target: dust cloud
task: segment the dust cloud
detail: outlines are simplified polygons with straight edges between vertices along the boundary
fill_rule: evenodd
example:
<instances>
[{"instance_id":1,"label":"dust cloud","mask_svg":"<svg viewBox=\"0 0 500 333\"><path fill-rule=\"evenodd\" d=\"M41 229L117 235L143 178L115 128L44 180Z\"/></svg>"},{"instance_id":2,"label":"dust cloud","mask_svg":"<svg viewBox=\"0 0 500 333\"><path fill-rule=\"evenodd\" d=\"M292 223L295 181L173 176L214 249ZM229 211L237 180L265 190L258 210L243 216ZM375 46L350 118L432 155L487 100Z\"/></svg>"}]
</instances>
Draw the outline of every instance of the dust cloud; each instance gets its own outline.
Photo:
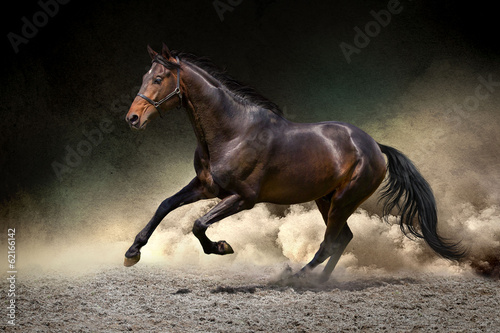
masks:
<instances>
[{"instance_id":1,"label":"dust cloud","mask_svg":"<svg viewBox=\"0 0 500 333\"><path fill-rule=\"evenodd\" d=\"M163 265L167 267L192 267L226 269L258 269L263 266L275 267L279 271L286 263L297 269L312 258L322 240L325 227L319 212L311 204L290 206L282 216L273 215L267 205L259 204L253 209L228 218L210 228L208 234L213 240L226 239L233 247L236 253L225 257L204 255L198 240L191 234L192 222L217 202L194 203L191 208L183 207L171 213L163 222L142 251L142 258L137 267L144 263ZM336 270L337 275L386 274L392 272L409 272L414 271L437 274L456 274L469 272L468 265L448 262L436 256L427 248L424 242L411 240L402 235L396 217L391 216L389 226L379 217L359 208L350 218L348 222L355 236L342 257ZM127 229L116 226L90 234L83 232L49 236L44 230L37 230L27 239L23 236L19 245L20 270L27 272L55 271L67 274L78 274L100 269L105 265L118 266L122 264L123 254L131 244L137 230L131 227ZM452 218L450 224L463 230L464 243L468 245L474 258L483 269L487 269L485 260L500 247L499 207L489 208L479 212L469 205Z\"/></svg>"},{"instance_id":2,"label":"dust cloud","mask_svg":"<svg viewBox=\"0 0 500 333\"><path fill-rule=\"evenodd\" d=\"M444 59L435 62L426 72L417 76L404 95L376 106L376 116L358 125L380 142L398 148L414 161L433 188L438 202L440 233L445 237L461 241L469 250L468 258L462 263L449 262L438 257L420 240L410 240L402 235L395 215L389 218L389 224L382 221L375 200L370 200L347 220L354 236L335 270L335 275L384 274L401 271L441 274L466 274L474 269L485 274L496 274L500 253L500 193L499 114L496 109L500 102L500 86L477 88L485 78L500 81L500 77L485 69L481 72L466 68L450 60ZM120 165L103 160L88 167L83 166L73 177L70 184L55 184L43 190L43 200L23 192L1 212L6 226L16 226L19 270L27 272L52 271L77 274L100 268L104 265L118 266L122 264L124 254L136 235L147 222L160 202L186 184L193 175L190 161L172 162L172 153L168 161L163 157L148 156L148 163L135 162L142 172L136 174L132 186L127 171L120 170ZM267 204L260 204L252 209L227 218L211 227L207 234L213 240L225 240L233 246L235 254L223 257L205 255L191 231L194 220L208 211L218 201L210 200L182 207L167 216L142 251L142 258L137 267L146 262L165 266L216 267L220 270L245 267L249 269L265 266L283 267L286 263L297 269L312 258L322 240L325 227L319 212L312 203L277 208ZM475 94L479 88L482 95L480 100ZM102 174L114 174L106 178Z\"/></svg>"}]
</instances>

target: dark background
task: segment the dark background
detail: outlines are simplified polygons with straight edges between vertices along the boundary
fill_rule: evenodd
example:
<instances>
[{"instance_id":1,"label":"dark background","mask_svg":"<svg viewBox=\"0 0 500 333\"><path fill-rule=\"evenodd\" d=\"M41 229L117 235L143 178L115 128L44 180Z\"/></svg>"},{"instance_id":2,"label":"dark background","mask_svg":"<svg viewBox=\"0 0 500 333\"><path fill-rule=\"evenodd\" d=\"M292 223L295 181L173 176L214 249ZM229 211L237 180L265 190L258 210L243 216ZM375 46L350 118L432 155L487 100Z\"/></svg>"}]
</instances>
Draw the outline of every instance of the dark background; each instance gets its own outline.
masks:
<instances>
[{"instance_id":1,"label":"dark background","mask_svg":"<svg viewBox=\"0 0 500 333\"><path fill-rule=\"evenodd\" d=\"M391 106L391 102L405 94L415 81L437 62L444 61L454 68L466 67L471 70L472 89L477 75L497 74L500 47L496 11L487 1L463 2L451 1L401 1L402 13L393 16L391 21L348 65L339 47L340 42L353 43L355 25L361 27L373 19L369 11L387 9L387 1L319 1L245 0L231 12L225 12L221 21L211 1L74 1L59 6L59 10L16 55L6 37L9 32L20 34L23 15L30 19L41 7L33 0L4 11L2 83L1 98L0 147L2 217L12 223L31 224L40 216L75 222L88 226L97 224L69 213L76 201L81 211L107 210L106 201L123 202L120 213L127 216L127 207L134 211L145 193L153 197L151 207L176 191L193 176L191 162L196 142L184 111L175 110L140 133L130 131L123 119L150 61L146 48L147 43L159 51L164 40L170 48L207 56L238 79L253 86L284 109L290 119L301 122L336 120L350 122L364 129L380 128L371 134L379 141L397 146L397 142L384 133L390 120L410 111ZM66 165L67 146L75 149L85 137L82 132L97 129L102 121L110 121L112 128L82 161L58 178L53 168L54 161ZM403 145L398 147L418 162L424 171L436 166ZM485 118L497 123L497 118L487 118L498 111L490 109L484 112ZM32 211L28 218L20 218L14 211ZM491 154L498 155L498 142L490 137L495 149Z\"/></svg>"}]
</instances>

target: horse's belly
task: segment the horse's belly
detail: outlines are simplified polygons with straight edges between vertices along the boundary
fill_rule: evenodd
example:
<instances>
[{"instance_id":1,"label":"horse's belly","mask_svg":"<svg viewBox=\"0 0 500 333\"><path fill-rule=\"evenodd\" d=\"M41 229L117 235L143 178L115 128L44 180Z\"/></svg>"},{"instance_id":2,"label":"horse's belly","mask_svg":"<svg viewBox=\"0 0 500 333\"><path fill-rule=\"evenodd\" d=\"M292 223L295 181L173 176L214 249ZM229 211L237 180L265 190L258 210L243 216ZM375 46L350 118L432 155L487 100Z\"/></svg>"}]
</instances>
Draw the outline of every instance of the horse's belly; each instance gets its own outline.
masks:
<instances>
[{"instance_id":1,"label":"horse's belly","mask_svg":"<svg viewBox=\"0 0 500 333\"><path fill-rule=\"evenodd\" d=\"M324 196L333 191L334 187L322 186L317 187L312 191L300 186L290 186L284 187L277 184L279 186L273 186L266 190L261 192L257 202L267 202L277 204L281 204L285 205L290 204L294 204L312 201Z\"/></svg>"},{"instance_id":2,"label":"horse's belly","mask_svg":"<svg viewBox=\"0 0 500 333\"><path fill-rule=\"evenodd\" d=\"M331 155L327 155L319 159L309 156L282 164L271 172L268 172L261 186L259 201L271 202L278 204L291 204L311 201L326 195L335 190L343 180L343 167L338 165Z\"/></svg>"}]
</instances>

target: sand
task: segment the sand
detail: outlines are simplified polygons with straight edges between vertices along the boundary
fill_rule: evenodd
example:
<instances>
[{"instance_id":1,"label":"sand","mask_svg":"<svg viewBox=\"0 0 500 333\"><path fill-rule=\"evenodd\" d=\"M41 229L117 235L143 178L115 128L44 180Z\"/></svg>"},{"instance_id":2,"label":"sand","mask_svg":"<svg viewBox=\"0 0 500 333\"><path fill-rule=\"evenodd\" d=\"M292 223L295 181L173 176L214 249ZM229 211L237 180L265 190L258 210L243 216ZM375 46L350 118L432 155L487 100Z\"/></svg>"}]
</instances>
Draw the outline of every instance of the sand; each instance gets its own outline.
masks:
<instances>
[{"instance_id":1,"label":"sand","mask_svg":"<svg viewBox=\"0 0 500 333\"><path fill-rule=\"evenodd\" d=\"M141 263L131 268L121 267L118 263L114 266L105 266L84 274L63 274L57 271L40 273L19 274L17 284L17 310L16 327L0 326L0 331L25 332L277 332L371 332L376 331L399 332L497 332L500 325L500 306L499 281L470 274L441 275L416 273L368 274L361 275L336 274L325 284L317 285L307 280L284 283L276 282L283 267L278 265L268 266L212 267L207 269L202 267L178 268L158 263L153 264Z\"/></svg>"}]
</instances>

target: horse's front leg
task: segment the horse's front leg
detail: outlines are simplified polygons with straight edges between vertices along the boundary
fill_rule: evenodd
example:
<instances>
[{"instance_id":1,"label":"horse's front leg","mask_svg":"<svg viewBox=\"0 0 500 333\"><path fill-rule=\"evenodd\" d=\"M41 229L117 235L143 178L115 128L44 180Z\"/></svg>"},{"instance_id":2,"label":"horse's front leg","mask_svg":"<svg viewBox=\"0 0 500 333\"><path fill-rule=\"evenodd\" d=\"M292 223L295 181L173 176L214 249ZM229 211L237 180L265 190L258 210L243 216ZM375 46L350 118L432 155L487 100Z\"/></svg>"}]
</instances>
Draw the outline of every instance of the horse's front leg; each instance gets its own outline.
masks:
<instances>
[{"instance_id":1,"label":"horse's front leg","mask_svg":"<svg viewBox=\"0 0 500 333\"><path fill-rule=\"evenodd\" d=\"M145 245L156 228L168 213L183 205L195 202L199 200L209 198L204 188L198 178L196 176L191 182L176 194L164 200L159 206L153 217L149 222L137 235L132 245L125 254L124 265L128 267L137 263L140 259L140 248Z\"/></svg>"},{"instance_id":2,"label":"horse's front leg","mask_svg":"<svg viewBox=\"0 0 500 333\"><path fill-rule=\"evenodd\" d=\"M206 235L207 228L214 223L219 221L226 217L230 216L246 209L250 209L255 204L243 199L242 199L240 195L235 194L226 197L205 215L196 220L193 227L193 233L199 240L206 254L217 254L222 255L234 253L234 252L230 245L225 241L212 242Z\"/></svg>"}]
</instances>

